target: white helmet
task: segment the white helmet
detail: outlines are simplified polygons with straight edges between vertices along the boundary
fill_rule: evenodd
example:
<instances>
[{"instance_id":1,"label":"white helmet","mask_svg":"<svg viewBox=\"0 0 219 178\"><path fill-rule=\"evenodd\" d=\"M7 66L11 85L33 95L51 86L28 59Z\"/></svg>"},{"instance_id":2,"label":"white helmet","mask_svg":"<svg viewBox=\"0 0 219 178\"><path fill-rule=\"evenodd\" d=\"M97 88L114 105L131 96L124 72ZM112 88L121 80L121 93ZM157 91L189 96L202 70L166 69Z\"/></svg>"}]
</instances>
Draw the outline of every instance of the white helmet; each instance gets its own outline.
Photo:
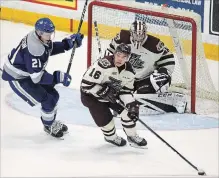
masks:
<instances>
[{"instance_id":1,"label":"white helmet","mask_svg":"<svg viewBox=\"0 0 219 178\"><path fill-rule=\"evenodd\" d=\"M131 37L131 41L134 46L134 47L138 48L139 46L143 45L144 42L146 38L147 27L145 22L144 21L136 20L131 24L130 31Z\"/></svg>"}]
</instances>

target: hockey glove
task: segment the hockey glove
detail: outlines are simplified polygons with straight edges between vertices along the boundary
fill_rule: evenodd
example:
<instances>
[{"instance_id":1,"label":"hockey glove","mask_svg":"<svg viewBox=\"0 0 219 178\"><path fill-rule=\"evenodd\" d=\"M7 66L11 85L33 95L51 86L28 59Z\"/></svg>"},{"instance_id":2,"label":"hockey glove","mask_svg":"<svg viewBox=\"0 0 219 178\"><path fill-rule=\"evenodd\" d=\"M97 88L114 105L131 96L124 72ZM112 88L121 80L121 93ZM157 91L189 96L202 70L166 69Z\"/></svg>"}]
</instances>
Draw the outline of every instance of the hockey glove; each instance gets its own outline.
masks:
<instances>
[{"instance_id":1,"label":"hockey glove","mask_svg":"<svg viewBox=\"0 0 219 178\"><path fill-rule=\"evenodd\" d=\"M150 75L150 80L152 85L157 93L166 92L168 92L168 88L169 88L171 82L171 78L169 74L168 73L167 69L163 68L160 68L160 69L153 71L155 72Z\"/></svg>"},{"instance_id":2,"label":"hockey glove","mask_svg":"<svg viewBox=\"0 0 219 178\"><path fill-rule=\"evenodd\" d=\"M105 100L106 100L112 103L116 103L116 102L118 95L118 94L115 89L111 87L107 84L104 84L102 88L97 92L97 96L98 95Z\"/></svg>"},{"instance_id":3,"label":"hockey glove","mask_svg":"<svg viewBox=\"0 0 219 178\"><path fill-rule=\"evenodd\" d=\"M59 84L57 83L61 83L65 86L68 87L70 85L71 81L71 76L68 74L60 71L56 71L53 73L54 79L54 83Z\"/></svg>"},{"instance_id":4,"label":"hockey glove","mask_svg":"<svg viewBox=\"0 0 219 178\"><path fill-rule=\"evenodd\" d=\"M127 114L129 118L135 122L139 119L139 106L136 101L133 101L133 102L126 104L126 106L128 110L128 114Z\"/></svg>"},{"instance_id":5,"label":"hockey glove","mask_svg":"<svg viewBox=\"0 0 219 178\"><path fill-rule=\"evenodd\" d=\"M73 48L74 44L75 41L76 43L76 47L80 47L82 45L82 41L84 37L84 35L80 33L75 33L77 34L74 34L62 40L62 41L64 44L64 48L65 50L69 50Z\"/></svg>"}]
</instances>

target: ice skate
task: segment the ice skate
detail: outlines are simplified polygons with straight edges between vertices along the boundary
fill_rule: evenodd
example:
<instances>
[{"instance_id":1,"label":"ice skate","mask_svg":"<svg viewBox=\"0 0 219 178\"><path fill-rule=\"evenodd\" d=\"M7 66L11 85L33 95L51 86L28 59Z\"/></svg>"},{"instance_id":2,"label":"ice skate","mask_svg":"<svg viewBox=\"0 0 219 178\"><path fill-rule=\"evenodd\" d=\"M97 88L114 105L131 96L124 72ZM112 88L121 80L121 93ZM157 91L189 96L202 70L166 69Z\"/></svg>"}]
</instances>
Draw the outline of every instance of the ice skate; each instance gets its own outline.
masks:
<instances>
[{"instance_id":1,"label":"ice skate","mask_svg":"<svg viewBox=\"0 0 219 178\"><path fill-rule=\"evenodd\" d=\"M112 139L110 139L106 137L104 137L105 141L120 147L123 146L127 145L126 144L126 140L119 136L115 135L116 136Z\"/></svg>"},{"instance_id":2,"label":"ice skate","mask_svg":"<svg viewBox=\"0 0 219 178\"><path fill-rule=\"evenodd\" d=\"M138 148L147 148L147 142L144 138L140 137L136 134L135 136L127 136L127 139L130 145L130 146Z\"/></svg>"},{"instance_id":3,"label":"ice skate","mask_svg":"<svg viewBox=\"0 0 219 178\"><path fill-rule=\"evenodd\" d=\"M51 126L44 126L44 131L48 133L49 134L54 137L59 138L63 137L64 133L66 133L68 131L68 127L64 124L59 121L57 121L55 120L52 124Z\"/></svg>"}]
</instances>

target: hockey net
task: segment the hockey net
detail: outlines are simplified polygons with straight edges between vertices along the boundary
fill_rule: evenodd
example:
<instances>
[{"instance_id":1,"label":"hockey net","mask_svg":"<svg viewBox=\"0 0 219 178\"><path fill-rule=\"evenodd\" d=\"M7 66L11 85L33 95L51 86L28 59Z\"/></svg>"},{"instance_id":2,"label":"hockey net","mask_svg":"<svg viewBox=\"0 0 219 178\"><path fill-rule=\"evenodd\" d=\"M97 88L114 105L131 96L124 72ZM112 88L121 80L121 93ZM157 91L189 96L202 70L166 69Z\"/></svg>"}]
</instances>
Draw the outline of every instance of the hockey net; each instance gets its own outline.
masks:
<instances>
[{"instance_id":1,"label":"hockey net","mask_svg":"<svg viewBox=\"0 0 219 178\"><path fill-rule=\"evenodd\" d=\"M199 15L195 13L164 7L134 2L128 2L108 1L106 2L94 1L89 4L88 17L88 59L87 63L89 67L99 57L98 44L95 37L95 32L93 22L97 21L102 52L104 52L113 37L122 29L129 29L131 23L136 19L140 19L145 21L148 27L148 33L161 39L170 50L174 53L176 65L172 78L171 91L181 92L186 94L188 97L188 111L194 113L206 114L218 112L218 92L215 88L211 79L204 52L201 35L201 19Z\"/></svg>"}]
</instances>

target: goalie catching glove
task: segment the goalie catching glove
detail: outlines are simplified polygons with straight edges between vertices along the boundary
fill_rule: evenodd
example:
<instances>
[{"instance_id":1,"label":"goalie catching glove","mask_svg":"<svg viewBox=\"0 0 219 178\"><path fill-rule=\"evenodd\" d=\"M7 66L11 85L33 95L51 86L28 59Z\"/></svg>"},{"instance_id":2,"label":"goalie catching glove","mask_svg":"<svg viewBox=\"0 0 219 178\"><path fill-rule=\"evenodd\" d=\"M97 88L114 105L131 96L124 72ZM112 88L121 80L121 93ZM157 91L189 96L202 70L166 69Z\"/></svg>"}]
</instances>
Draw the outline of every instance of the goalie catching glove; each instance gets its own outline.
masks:
<instances>
[{"instance_id":1,"label":"goalie catching glove","mask_svg":"<svg viewBox=\"0 0 219 178\"><path fill-rule=\"evenodd\" d=\"M168 75L168 70L165 68L161 68L157 70L156 70L150 75L150 79L151 83L154 88L157 94L158 93L168 92L168 88L169 88L171 82L171 78L169 74Z\"/></svg>"},{"instance_id":2,"label":"goalie catching glove","mask_svg":"<svg viewBox=\"0 0 219 178\"><path fill-rule=\"evenodd\" d=\"M138 120L139 116L139 106L136 101L132 101L134 102L129 103L126 105L128 112L128 114L127 114L130 119L135 122Z\"/></svg>"}]
</instances>

